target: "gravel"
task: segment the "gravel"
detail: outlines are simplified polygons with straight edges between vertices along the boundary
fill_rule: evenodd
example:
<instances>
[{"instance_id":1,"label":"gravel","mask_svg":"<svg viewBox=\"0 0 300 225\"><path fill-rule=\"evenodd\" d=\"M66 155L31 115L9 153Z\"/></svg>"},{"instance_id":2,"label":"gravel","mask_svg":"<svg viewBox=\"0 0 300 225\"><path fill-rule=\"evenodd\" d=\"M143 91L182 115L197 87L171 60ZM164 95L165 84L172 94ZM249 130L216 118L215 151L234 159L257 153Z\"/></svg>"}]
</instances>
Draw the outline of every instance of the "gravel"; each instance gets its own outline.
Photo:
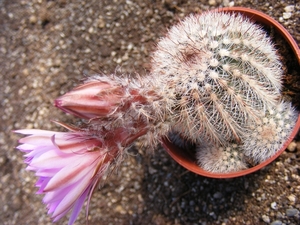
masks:
<instances>
[{"instance_id":1,"label":"gravel","mask_svg":"<svg viewBox=\"0 0 300 225\"><path fill-rule=\"evenodd\" d=\"M283 223L279 220L275 220L277 221L274 221L270 224L273 225L282 225Z\"/></svg>"},{"instance_id":2,"label":"gravel","mask_svg":"<svg viewBox=\"0 0 300 225\"><path fill-rule=\"evenodd\" d=\"M299 214L299 210L294 208L290 208L286 210L286 215L289 217L293 217L298 215Z\"/></svg>"},{"instance_id":3,"label":"gravel","mask_svg":"<svg viewBox=\"0 0 300 225\"><path fill-rule=\"evenodd\" d=\"M274 1L270 3L260 0L240 0L236 1L222 0L201 1L197 0L132 1L128 0L96 1L70 1L66 0L50 1L39 0L25 1L0 0L0 77L2 81L0 85L1 108L0 139L1 150L0 155L0 224L6 225L23 224L52 224L51 219L42 203L42 195L34 195L37 190L34 186L36 179L32 172L25 170L22 154L14 149L19 138L12 130L23 128L33 128L59 130L50 120L57 120L69 123L76 123L73 117L65 115L53 106L53 100L73 87L85 77L95 73L135 73L146 74L149 68L149 59L157 41L173 23L191 13L199 13L208 9L226 6L246 6L265 12L282 23L300 44L300 4L295 1ZM88 219L90 224L176 224L247 224L299 224L300 196L300 137L298 133L293 145L276 160L260 171L240 178L219 180L202 177L187 171L171 159L159 145L153 155L138 143L130 150L127 158L116 172L112 174L94 194L91 201ZM82 209L76 224L85 224L85 213ZM63 218L58 224L67 224L67 218Z\"/></svg>"}]
</instances>

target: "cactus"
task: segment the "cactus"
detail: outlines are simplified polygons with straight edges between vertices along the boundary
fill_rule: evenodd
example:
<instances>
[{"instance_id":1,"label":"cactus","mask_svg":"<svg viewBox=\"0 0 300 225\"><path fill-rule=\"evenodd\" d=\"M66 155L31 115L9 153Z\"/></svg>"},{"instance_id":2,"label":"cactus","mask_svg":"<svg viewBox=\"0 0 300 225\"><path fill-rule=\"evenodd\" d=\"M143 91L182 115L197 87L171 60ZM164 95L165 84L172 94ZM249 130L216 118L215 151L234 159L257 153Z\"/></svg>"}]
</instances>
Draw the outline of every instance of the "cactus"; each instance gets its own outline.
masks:
<instances>
[{"instance_id":1,"label":"cactus","mask_svg":"<svg viewBox=\"0 0 300 225\"><path fill-rule=\"evenodd\" d=\"M240 15L215 12L210 12L200 15L192 15L170 29L167 35L158 42L157 49L153 54L152 69L153 78L160 84L167 103L165 111L170 112L170 125L173 132L169 136L172 141L184 147L196 145L196 157L200 166L204 169L213 172L230 172L245 169L249 166L246 161L257 163L262 162L274 155L282 146L290 133L297 119L297 114L288 103L281 103L281 79L282 73L281 64L271 40L261 28ZM267 131L261 130L261 123L268 121L277 121L275 140L268 139ZM277 116L287 119L278 120L271 115L274 110ZM289 110L286 113L283 109Z\"/></svg>"},{"instance_id":2,"label":"cactus","mask_svg":"<svg viewBox=\"0 0 300 225\"><path fill-rule=\"evenodd\" d=\"M176 122L174 129L186 138L196 142L205 139L213 143L224 143L234 140L239 143L248 123L255 120L263 115L268 105L274 106L277 102L280 95L281 83L280 79L282 74L281 65L275 50L270 40L262 29L241 16L215 12L210 12L200 15L192 15L170 29L166 37L160 40L154 53L152 63L152 72L161 84L169 103L168 108L173 114L172 120Z\"/></svg>"},{"instance_id":3,"label":"cactus","mask_svg":"<svg viewBox=\"0 0 300 225\"><path fill-rule=\"evenodd\" d=\"M275 154L283 145L289 136L297 120L298 114L293 108L290 103L285 102L281 102L276 106L267 110L265 116L261 119L257 121L253 124L249 124L249 128L251 132L246 133L243 138L243 144L242 148L246 156L252 158L255 163L260 163L266 160Z\"/></svg>"},{"instance_id":4,"label":"cactus","mask_svg":"<svg viewBox=\"0 0 300 225\"><path fill-rule=\"evenodd\" d=\"M234 143L228 143L225 147L219 146L214 146L206 145L203 143L197 147L196 151L196 155L197 161L201 168L210 172L215 173L225 173L239 171L248 168L248 166L243 153L239 145Z\"/></svg>"}]
</instances>

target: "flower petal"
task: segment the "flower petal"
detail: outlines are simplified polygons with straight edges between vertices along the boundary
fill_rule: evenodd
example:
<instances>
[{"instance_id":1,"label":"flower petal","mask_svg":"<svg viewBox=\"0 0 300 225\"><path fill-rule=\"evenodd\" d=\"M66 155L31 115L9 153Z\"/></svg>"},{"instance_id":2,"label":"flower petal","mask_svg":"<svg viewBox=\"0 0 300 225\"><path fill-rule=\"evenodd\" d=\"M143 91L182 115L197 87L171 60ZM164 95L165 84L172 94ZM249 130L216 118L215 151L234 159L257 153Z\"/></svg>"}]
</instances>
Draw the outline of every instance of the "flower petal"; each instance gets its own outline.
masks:
<instances>
[{"instance_id":1,"label":"flower petal","mask_svg":"<svg viewBox=\"0 0 300 225\"><path fill-rule=\"evenodd\" d=\"M80 196L74 205L72 213L69 220L68 225L72 225L75 221L78 215L79 214L82 207L86 198L86 197L90 191L90 189L86 189L84 193Z\"/></svg>"},{"instance_id":2,"label":"flower petal","mask_svg":"<svg viewBox=\"0 0 300 225\"><path fill-rule=\"evenodd\" d=\"M74 159L72 163L67 165L54 175L45 188L44 192L52 191L53 189L62 188L68 185L73 182L75 182L81 179L83 179L83 177L88 177L88 171L92 170L95 167L94 162L97 158L98 155L97 152L90 152L92 153L88 153L85 157L82 157ZM91 176L90 179L92 178Z\"/></svg>"},{"instance_id":3,"label":"flower petal","mask_svg":"<svg viewBox=\"0 0 300 225\"><path fill-rule=\"evenodd\" d=\"M91 181L90 177L83 177L83 179L79 182L78 180L76 187L72 188L69 192L65 193L66 194L62 200L61 200L59 205L56 208L52 215L52 217L55 217L63 212L74 203L87 188L89 185Z\"/></svg>"}]
</instances>

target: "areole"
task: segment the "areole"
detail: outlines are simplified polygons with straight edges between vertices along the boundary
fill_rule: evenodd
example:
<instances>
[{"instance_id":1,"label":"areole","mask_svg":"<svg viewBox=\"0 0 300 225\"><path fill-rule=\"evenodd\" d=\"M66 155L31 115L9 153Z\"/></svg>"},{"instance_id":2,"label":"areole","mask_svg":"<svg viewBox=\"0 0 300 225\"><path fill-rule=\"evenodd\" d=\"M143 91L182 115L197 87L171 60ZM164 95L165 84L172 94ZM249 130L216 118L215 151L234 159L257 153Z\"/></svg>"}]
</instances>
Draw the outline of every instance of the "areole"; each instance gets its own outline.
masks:
<instances>
[{"instance_id":1,"label":"areole","mask_svg":"<svg viewBox=\"0 0 300 225\"><path fill-rule=\"evenodd\" d=\"M269 164L273 161L283 152L293 139L296 135L299 129L300 125L300 114L291 134L282 147L276 154L267 160L262 163L248 169L243 170L236 172L224 173L214 173L208 172L199 167L196 162L195 157L190 153L186 151L183 151L173 144L166 138L162 139L162 144L165 149L172 158L178 163L182 166L190 171L202 176L214 178L231 178L243 176L254 172L264 167ZM232 13L239 13L247 17L252 21L260 24L264 26L270 26L274 27L276 32L282 36L285 39L292 49L300 65L300 50L296 42L286 29L278 22L269 16L259 11L251 9L240 7L230 7L226 8L220 8L213 11Z\"/></svg>"}]
</instances>

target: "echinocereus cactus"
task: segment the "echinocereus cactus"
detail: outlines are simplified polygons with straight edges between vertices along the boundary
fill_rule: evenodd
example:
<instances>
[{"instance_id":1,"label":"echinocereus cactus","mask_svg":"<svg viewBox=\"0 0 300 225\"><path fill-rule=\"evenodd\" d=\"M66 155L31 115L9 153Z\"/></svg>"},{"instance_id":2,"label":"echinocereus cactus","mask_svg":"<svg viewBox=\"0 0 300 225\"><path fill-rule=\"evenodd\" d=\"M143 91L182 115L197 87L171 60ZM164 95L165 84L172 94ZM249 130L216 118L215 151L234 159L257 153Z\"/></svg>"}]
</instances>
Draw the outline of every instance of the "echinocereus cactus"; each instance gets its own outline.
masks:
<instances>
[{"instance_id":1,"label":"echinocereus cactus","mask_svg":"<svg viewBox=\"0 0 300 225\"><path fill-rule=\"evenodd\" d=\"M235 140L239 142L248 122L260 117L264 114L264 111L268 105L274 106L280 97L281 79L281 66L273 46L266 34L261 28L239 15L233 15L221 13L206 13L202 15L193 15L171 28L165 38L161 39L153 56L152 71L158 78L170 103L169 107L172 111L173 121L176 121L176 131L195 142L205 139L215 143Z\"/></svg>"},{"instance_id":2,"label":"echinocereus cactus","mask_svg":"<svg viewBox=\"0 0 300 225\"><path fill-rule=\"evenodd\" d=\"M273 108L280 103L281 95L281 78L282 74L281 65L271 40L261 28L240 15L236 15L221 13L207 13L200 15L193 15L171 28L166 36L157 45L157 49L154 53L152 65L152 73L157 74L168 98L168 110L172 112L174 118L169 121L175 121L171 126L180 137L175 141L181 145L192 142L200 146L209 141L211 147L206 152L202 150L196 154L199 164L210 172L217 172L221 173L234 171L248 166L240 155L250 156L253 161L257 163L264 161L276 153L291 132L286 130L280 140L272 144L265 140L261 142L251 136L257 131L249 126L260 127L261 119L266 117L269 113L268 109ZM237 146L235 152L240 151L238 159L230 165L226 166L212 156L228 154L233 156L232 147L232 143ZM290 116L285 123L292 128L297 120L297 113L290 108ZM241 160L241 166L233 167ZM220 149L228 149L222 153ZM182 138L189 141L180 140Z\"/></svg>"},{"instance_id":3,"label":"echinocereus cactus","mask_svg":"<svg viewBox=\"0 0 300 225\"><path fill-rule=\"evenodd\" d=\"M240 15L212 12L201 15L192 15L170 29L166 36L159 41L152 58L152 68L148 77L110 76L102 75L91 77L83 84L55 100L55 106L62 110L85 120L85 127L76 128L64 125L69 131L64 133L36 130L21 130L16 132L30 136L21 139L19 149L26 153L28 168L35 171L40 179L37 184L40 193L46 194L44 200L55 222L69 211L73 209L69 224L74 222L86 197L91 194L95 186L117 161L137 138L144 136L147 143L153 146L163 138L169 135L170 140L184 148L194 148L198 151L195 155L203 169L218 173L225 173L247 168L247 157L258 163L273 155L282 145L295 123L296 113L288 103L281 103L281 66L272 43L263 30Z\"/></svg>"}]
</instances>

